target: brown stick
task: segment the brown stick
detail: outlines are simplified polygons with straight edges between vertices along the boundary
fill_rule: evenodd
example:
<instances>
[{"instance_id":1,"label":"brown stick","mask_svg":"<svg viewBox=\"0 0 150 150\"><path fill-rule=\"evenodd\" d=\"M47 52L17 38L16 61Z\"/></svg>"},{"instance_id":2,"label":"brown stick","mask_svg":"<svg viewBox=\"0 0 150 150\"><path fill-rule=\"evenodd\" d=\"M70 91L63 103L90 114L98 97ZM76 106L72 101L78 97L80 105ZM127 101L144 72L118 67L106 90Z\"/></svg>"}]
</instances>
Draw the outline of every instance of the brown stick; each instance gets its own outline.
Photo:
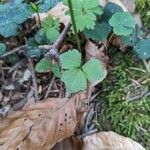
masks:
<instances>
[{"instance_id":1,"label":"brown stick","mask_svg":"<svg viewBox=\"0 0 150 150\"><path fill-rule=\"evenodd\" d=\"M16 48L11 51L7 52L1 56L0 57L1 59L6 57L14 53L20 51L18 50L24 49L28 46L26 45L22 45Z\"/></svg>"},{"instance_id":2,"label":"brown stick","mask_svg":"<svg viewBox=\"0 0 150 150\"><path fill-rule=\"evenodd\" d=\"M31 59L32 58L27 59L29 60L30 71L31 71L32 80L34 88L34 93L36 103L38 100L39 102L38 89L37 81L34 69L33 63Z\"/></svg>"},{"instance_id":3,"label":"brown stick","mask_svg":"<svg viewBox=\"0 0 150 150\"><path fill-rule=\"evenodd\" d=\"M68 23L58 38L53 45L42 45L38 47L45 50L49 50L45 55L44 57L48 59L54 59L60 66L60 60L59 56L58 51L59 46L61 45L65 38L69 29L70 29L71 25L72 24Z\"/></svg>"}]
</instances>

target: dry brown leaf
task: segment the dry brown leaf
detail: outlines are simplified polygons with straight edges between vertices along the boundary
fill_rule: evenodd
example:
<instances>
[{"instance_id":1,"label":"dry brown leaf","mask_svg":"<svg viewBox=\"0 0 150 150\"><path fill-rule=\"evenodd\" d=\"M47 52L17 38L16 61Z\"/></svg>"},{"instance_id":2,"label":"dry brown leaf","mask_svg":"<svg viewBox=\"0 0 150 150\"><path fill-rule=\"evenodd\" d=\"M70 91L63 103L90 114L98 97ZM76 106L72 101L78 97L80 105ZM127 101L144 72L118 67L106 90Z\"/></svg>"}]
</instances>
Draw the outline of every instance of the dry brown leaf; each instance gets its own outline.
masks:
<instances>
[{"instance_id":1,"label":"dry brown leaf","mask_svg":"<svg viewBox=\"0 0 150 150\"><path fill-rule=\"evenodd\" d=\"M53 8L49 11L48 10L47 14L53 16L55 18L61 20L59 21L65 25L67 25L69 23L70 19L69 15L66 15L65 13L68 9L67 5L66 7L62 2L60 3L59 3Z\"/></svg>"},{"instance_id":2,"label":"dry brown leaf","mask_svg":"<svg viewBox=\"0 0 150 150\"><path fill-rule=\"evenodd\" d=\"M113 35L109 40L110 43L115 46L120 47L121 43L121 41L120 37L114 34Z\"/></svg>"},{"instance_id":3,"label":"dry brown leaf","mask_svg":"<svg viewBox=\"0 0 150 150\"><path fill-rule=\"evenodd\" d=\"M103 7L107 4L107 0L99 0L99 4Z\"/></svg>"},{"instance_id":4,"label":"dry brown leaf","mask_svg":"<svg viewBox=\"0 0 150 150\"><path fill-rule=\"evenodd\" d=\"M62 141L56 144L52 149L53 150L82 150L83 144L83 142L75 137L73 135L72 137L65 139Z\"/></svg>"},{"instance_id":5,"label":"dry brown leaf","mask_svg":"<svg viewBox=\"0 0 150 150\"><path fill-rule=\"evenodd\" d=\"M110 132L112 131L108 132L102 132L91 135L84 138L83 141L84 143L83 150L145 150L145 148L144 148L138 143L129 138L125 137L122 136L114 132Z\"/></svg>"},{"instance_id":6,"label":"dry brown leaf","mask_svg":"<svg viewBox=\"0 0 150 150\"><path fill-rule=\"evenodd\" d=\"M102 48L103 49L98 49L98 47L93 43L89 40L88 39L85 46L86 54L86 58L87 60L91 58L92 57L93 57L97 59L105 60L105 56L103 52L104 49Z\"/></svg>"},{"instance_id":7,"label":"dry brown leaf","mask_svg":"<svg viewBox=\"0 0 150 150\"><path fill-rule=\"evenodd\" d=\"M54 146L57 142L72 135L75 129L77 121L76 117L75 100L73 99L67 100L69 99L60 99L50 98L43 102L40 102L33 105L27 106L24 110L16 112L16 113L7 117L7 118L0 121L0 149L3 150L48 150Z\"/></svg>"},{"instance_id":8,"label":"dry brown leaf","mask_svg":"<svg viewBox=\"0 0 150 150\"><path fill-rule=\"evenodd\" d=\"M140 26L138 27L142 27L143 26L141 18L139 14L133 14L133 16L136 21L136 23Z\"/></svg>"},{"instance_id":9,"label":"dry brown leaf","mask_svg":"<svg viewBox=\"0 0 150 150\"><path fill-rule=\"evenodd\" d=\"M135 0L121 0L121 1L123 4L131 14L132 13L135 11Z\"/></svg>"}]
</instances>

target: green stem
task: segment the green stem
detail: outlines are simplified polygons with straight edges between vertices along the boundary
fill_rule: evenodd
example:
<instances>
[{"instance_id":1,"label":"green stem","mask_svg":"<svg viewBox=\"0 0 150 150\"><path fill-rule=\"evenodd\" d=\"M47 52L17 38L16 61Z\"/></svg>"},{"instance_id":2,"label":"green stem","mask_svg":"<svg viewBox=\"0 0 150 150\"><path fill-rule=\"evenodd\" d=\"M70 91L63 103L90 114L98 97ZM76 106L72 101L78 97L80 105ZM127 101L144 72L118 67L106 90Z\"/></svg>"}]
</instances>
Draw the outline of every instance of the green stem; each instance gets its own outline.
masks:
<instances>
[{"instance_id":1,"label":"green stem","mask_svg":"<svg viewBox=\"0 0 150 150\"><path fill-rule=\"evenodd\" d=\"M38 11L37 14L37 15L39 23L40 29L41 27L41 21L40 16Z\"/></svg>"},{"instance_id":2,"label":"green stem","mask_svg":"<svg viewBox=\"0 0 150 150\"><path fill-rule=\"evenodd\" d=\"M72 23L73 28L75 35L76 40L79 51L81 51L81 47L79 38L76 25L74 14L72 3L72 0L68 0L69 9Z\"/></svg>"}]
</instances>

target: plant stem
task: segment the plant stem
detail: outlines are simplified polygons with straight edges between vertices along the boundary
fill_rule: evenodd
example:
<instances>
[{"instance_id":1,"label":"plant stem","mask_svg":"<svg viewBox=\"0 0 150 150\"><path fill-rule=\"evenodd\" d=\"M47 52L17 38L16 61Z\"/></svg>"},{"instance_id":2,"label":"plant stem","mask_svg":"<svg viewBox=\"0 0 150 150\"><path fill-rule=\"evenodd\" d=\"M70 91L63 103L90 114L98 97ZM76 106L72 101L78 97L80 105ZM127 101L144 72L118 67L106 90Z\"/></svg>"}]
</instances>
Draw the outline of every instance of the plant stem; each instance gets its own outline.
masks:
<instances>
[{"instance_id":1,"label":"plant stem","mask_svg":"<svg viewBox=\"0 0 150 150\"><path fill-rule=\"evenodd\" d=\"M41 27L41 21L40 16L38 11L37 14L37 15L39 23L40 29Z\"/></svg>"},{"instance_id":2,"label":"plant stem","mask_svg":"<svg viewBox=\"0 0 150 150\"><path fill-rule=\"evenodd\" d=\"M72 23L73 28L75 35L76 40L79 51L81 51L81 47L79 38L76 25L74 14L72 3L72 0L68 0L69 9Z\"/></svg>"}]
</instances>

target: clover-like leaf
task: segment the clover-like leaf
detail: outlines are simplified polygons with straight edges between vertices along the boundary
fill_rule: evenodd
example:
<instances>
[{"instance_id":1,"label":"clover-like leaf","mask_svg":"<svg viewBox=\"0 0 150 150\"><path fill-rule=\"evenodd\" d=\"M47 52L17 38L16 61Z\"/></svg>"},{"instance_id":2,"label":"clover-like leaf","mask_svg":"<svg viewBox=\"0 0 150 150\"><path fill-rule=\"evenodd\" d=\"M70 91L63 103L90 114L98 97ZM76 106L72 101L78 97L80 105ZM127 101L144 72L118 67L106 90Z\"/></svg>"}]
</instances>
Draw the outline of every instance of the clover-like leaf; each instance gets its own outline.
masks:
<instances>
[{"instance_id":1,"label":"clover-like leaf","mask_svg":"<svg viewBox=\"0 0 150 150\"><path fill-rule=\"evenodd\" d=\"M127 36L120 36L121 42L124 46L131 46L131 47L135 46L139 39L144 37L145 36L144 33L138 25L136 25L134 30L133 33Z\"/></svg>"},{"instance_id":2,"label":"clover-like leaf","mask_svg":"<svg viewBox=\"0 0 150 150\"><path fill-rule=\"evenodd\" d=\"M71 70L63 71L62 74L61 79L65 84L67 92L68 91L71 93L75 93L79 91L85 90L87 86L87 81L85 75L81 70L82 69L69 69Z\"/></svg>"},{"instance_id":3,"label":"clover-like leaf","mask_svg":"<svg viewBox=\"0 0 150 150\"><path fill-rule=\"evenodd\" d=\"M54 28L49 28L46 32L47 39L52 43L54 43L57 39L59 37L59 33L58 30L57 30Z\"/></svg>"},{"instance_id":4,"label":"clover-like leaf","mask_svg":"<svg viewBox=\"0 0 150 150\"><path fill-rule=\"evenodd\" d=\"M93 58L92 58L82 66L82 69L85 74L87 79L92 82L103 79L104 73L104 66L100 60Z\"/></svg>"},{"instance_id":5,"label":"clover-like leaf","mask_svg":"<svg viewBox=\"0 0 150 150\"><path fill-rule=\"evenodd\" d=\"M42 55L42 51L41 50L38 46L38 45L37 41L33 38L29 38L27 42L27 44L26 55L31 58L38 58Z\"/></svg>"},{"instance_id":6,"label":"clover-like leaf","mask_svg":"<svg viewBox=\"0 0 150 150\"><path fill-rule=\"evenodd\" d=\"M17 34L17 28L20 26L18 25L22 23L26 20L30 14L29 10L28 9L27 4L23 3L24 4L20 3L14 3L16 4L9 3L5 3L7 4L0 4L0 34L5 37L13 36Z\"/></svg>"},{"instance_id":7,"label":"clover-like leaf","mask_svg":"<svg viewBox=\"0 0 150 150\"><path fill-rule=\"evenodd\" d=\"M113 32L117 35L130 35L133 31L133 29L131 28L126 27L119 25L118 27L114 27Z\"/></svg>"},{"instance_id":8,"label":"clover-like leaf","mask_svg":"<svg viewBox=\"0 0 150 150\"><path fill-rule=\"evenodd\" d=\"M52 71L54 75L54 76L59 78L61 75L60 69L58 65L57 64L53 64L52 67Z\"/></svg>"},{"instance_id":9,"label":"clover-like leaf","mask_svg":"<svg viewBox=\"0 0 150 150\"><path fill-rule=\"evenodd\" d=\"M40 30L36 33L35 38L36 42L41 45L45 45L49 44L49 42L44 31L42 29Z\"/></svg>"},{"instance_id":10,"label":"clover-like leaf","mask_svg":"<svg viewBox=\"0 0 150 150\"><path fill-rule=\"evenodd\" d=\"M109 21L109 23L113 28L114 33L118 35L123 35L127 36L125 35L130 35L133 31L134 27L135 29L135 24L136 24L135 20L131 15L130 13L126 12L117 12L119 13L115 13L111 18Z\"/></svg>"},{"instance_id":11,"label":"clover-like leaf","mask_svg":"<svg viewBox=\"0 0 150 150\"><path fill-rule=\"evenodd\" d=\"M44 21L42 23L42 28L45 30L49 29L47 28L52 28L52 27L56 29L57 30L59 30L59 21L56 19L55 21L51 16L47 16L49 17L46 17Z\"/></svg>"},{"instance_id":12,"label":"clover-like leaf","mask_svg":"<svg viewBox=\"0 0 150 150\"><path fill-rule=\"evenodd\" d=\"M36 36L36 39L40 41L41 41L40 36L42 37L46 36L48 41L50 42L48 43L54 43L57 39L59 35L59 31L60 27L59 29L59 24L58 20L54 20L51 16L48 16L42 23L42 29L40 30L39 31Z\"/></svg>"},{"instance_id":13,"label":"clover-like leaf","mask_svg":"<svg viewBox=\"0 0 150 150\"><path fill-rule=\"evenodd\" d=\"M102 15L102 10L99 6L99 1L97 0L72 0L72 2L75 18L76 24L78 31L83 31L85 29L94 29L96 19L96 15ZM63 1L65 5L68 5L68 1L66 0Z\"/></svg>"},{"instance_id":14,"label":"clover-like leaf","mask_svg":"<svg viewBox=\"0 0 150 150\"><path fill-rule=\"evenodd\" d=\"M6 45L4 43L0 43L0 56L4 54L6 51Z\"/></svg>"},{"instance_id":15,"label":"clover-like leaf","mask_svg":"<svg viewBox=\"0 0 150 150\"><path fill-rule=\"evenodd\" d=\"M39 60L41 61L37 63L35 67L35 70L40 73L50 72L49 71L51 70L52 66L51 60L50 62L48 59L42 58L44 59Z\"/></svg>"},{"instance_id":16,"label":"clover-like leaf","mask_svg":"<svg viewBox=\"0 0 150 150\"><path fill-rule=\"evenodd\" d=\"M111 27L106 23L102 22L103 23L98 24L100 23L97 23L93 31L91 28L90 30L86 30L84 31L85 35L89 38L93 38L91 39L96 40L105 41L106 40L108 36L111 31Z\"/></svg>"},{"instance_id":17,"label":"clover-like leaf","mask_svg":"<svg viewBox=\"0 0 150 150\"><path fill-rule=\"evenodd\" d=\"M69 50L68 52L61 54L60 58L61 64L63 69L71 69L75 68L80 67L81 63L81 55L78 50L74 49L73 50Z\"/></svg>"},{"instance_id":18,"label":"clover-like leaf","mask_svg":"<svg viewBox=\"0 0 150 150\"><path fill-rule=\"evenodd\" d=\"M150 39L141 39L141 41L140 39L134 47L134 50L136 54L137 54L139 58L144 59L149 59L150 57Z\"/></svg>"}]
</instances>

